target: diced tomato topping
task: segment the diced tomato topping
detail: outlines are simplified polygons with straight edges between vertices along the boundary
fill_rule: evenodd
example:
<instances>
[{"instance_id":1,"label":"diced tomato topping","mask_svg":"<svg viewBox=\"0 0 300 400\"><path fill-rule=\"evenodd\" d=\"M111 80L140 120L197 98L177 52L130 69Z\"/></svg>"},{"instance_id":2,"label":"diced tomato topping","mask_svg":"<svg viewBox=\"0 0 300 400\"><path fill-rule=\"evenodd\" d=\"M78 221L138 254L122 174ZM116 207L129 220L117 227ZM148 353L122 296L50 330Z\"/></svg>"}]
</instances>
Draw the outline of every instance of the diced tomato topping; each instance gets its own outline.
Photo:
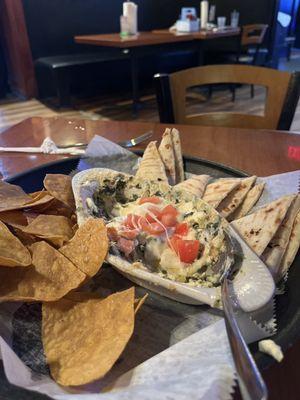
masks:
<instances>
[{"instance_id":1,"label":"diced tomato topping","mask_svg":"<svg viewBox=\"0 0 300 400\"><path fill-rule=\"evenodd\" d=\"M178 211L177 210L174 206L170 205L168 205L164 207L162 211L162 214L171 214L176 216L178 215Z\"/></svg>"},{"instance_id":2,"label":"diced tomato topping","mask_svg":"<svg viewBox=\"0 0 300 400\"><path fill-rule=\"evenodd\" d=\"M182 239L175 235L170 239L170 240L172 247L172 248L176 253L182 262L190 264L194 262L198 255L200 247L200 242L197 240L190 240Z\"/></svg>"},{"instance_id":3,"label":"diced tomato topping","mask_svg":"<svg viewBox=\"0 0 300 400\"><path fill-rule=\"evenodd\" d=\"M139 230L137 229L125 229L127 230L123 230L119 231L119 235L124 238L129 239L135 239L137 236L139 232Z\"/></svg>"},{"instance_id":4,"label":"diced tomato topping","mask_svg":"<svg viewBox=\"0 0 300 400\"><path fill-rule=\"evenodd\" d=\"M148 208L149 212L150 213L146 213L146 216L145 216L148 222L152 223L153 222L157 222L156 220L157 218L159 221L160 219L162 214L159 208L152 206ZM157 217L156 218L155 220L155 218L153 217Z\"/></svg>"},{"instance_id":5,"label":"diced tomato topping","mask_svg":"<svg viewBox=\"0 0 300 400\"><path fill-rule=\"evenodd\" d=\"M138 223L140 218L140 216L133 214L128 214L124 223L125 226L131 229L136 229L138 227Z\"/></svg>"},{"instance_id":6,"label":"diced tomato topping","mask_svg":"<svg viewBox=\"0 0 300 400\"><path fill-rule=\"evenodd\" d=\"M108 237L110 241L112 241L116 242L118 240L119 236L117 231L116 228L112 227L108 227L107 230Z\"/></svg>"},{"instance_id":7,"label":"diced tomato topping","mask_svg":"<svg viewBox=\"0 0 300 400\"><path fill-rule=\"evenodd\" d=\"M178 252L177 241L180 240L180 237L176 236L178 235L174 235L170 238L169 243L169 247L178 254Z\"/></svg>"},{"instance_id":8,"label":"diced tomato topping","mask_svg":"<svg viewBox=\"0 0 300 400\"><path fill-rule=\"evenodd\" d=\"M140 205L146 203L158 204L161 203L161 198L160 198L156 196L151 196L153 197L144 197L139 200L139 203Z\"/></svg>"},{"instance_id":9,"label":"diced tomato topping","mask_svg":"<svg viewBox=\"0 0 300 400\"><path fill-rule=\"evenodd\" d=\"M175 230L175 232L174 233L181 236L186 236L188 234L189 228L188 224L184 222L177 224Z\"/></svg>"},{"instance_id":10,"label":"diced tomato topping","mask_svg":"<svg viewBox=\"0 0 300 400\"><path fill-rule=\"evenodd\" d=\"M144 226L143 229L144 231L152 235L161 235L165 230L163 226L159 223L155 222L151 223L150 223Z\"/></svg>"},{"instance_id":11,"label":"diced tomato topping","mask_svg":"<svg viewBox=\"0 0 300 400\"><path fill-rule=\"evenodd\" d=\"M177 221L176 215L172 214L163 214L161 218L161 221L164 226L169 227L174 227L176 225Z\"/></svg>"},{"instance_id":12,"label":"diced tomato topping","mask_svg":"<svg viewBox=\"0 0 300 400\"><path fill-rule=\"evenodd\" d=\"M120 237L118 240L117 245L117 246L125 255L126 256L130 255L133 251L135 247L134 242L133 240L129 240L125 238Z\"/></svg>"}]
</instances>

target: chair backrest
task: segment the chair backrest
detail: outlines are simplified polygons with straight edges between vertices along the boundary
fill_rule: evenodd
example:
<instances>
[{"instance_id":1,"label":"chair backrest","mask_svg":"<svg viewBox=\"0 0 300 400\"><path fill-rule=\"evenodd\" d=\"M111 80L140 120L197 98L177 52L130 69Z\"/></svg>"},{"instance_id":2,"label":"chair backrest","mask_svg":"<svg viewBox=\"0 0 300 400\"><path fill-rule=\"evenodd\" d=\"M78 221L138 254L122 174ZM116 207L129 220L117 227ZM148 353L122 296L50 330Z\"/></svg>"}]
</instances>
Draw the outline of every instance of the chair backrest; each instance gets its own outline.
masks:
<instances>
[{"instance_id":1,"label":"chair backrest","mask_svg":"<svg viewBox=\"0 0 300 400\"><path fill-rule=\"evenodd\" d=\"M208 66L198 67L177 72L170 75L161 75L159 74L155 76L155 84L157 95L157 99L161 122L166 123L175 123L196 125L219 126L261 129L283 129L288 130L291 125L300 94L300 73L290 73L261 67L241 65L212 65ZM217 84L221 83L229 83L252 84L266 87L266 99L264 115L252 115L234 112L217 112L186 115L186 92L189 87L213 84Z\"/></svg>"},{"instance_id":2,"label":"chair backrest","mask_svg":"<svg viewBox=\"0 0 300 400\"><path fill-rule=\"evenodd\" d=\"M255 45L259 45L263 42L268 26L267 24L253 24L249 25L245 25L242 27L241 44L242 46Z\"/></svg>"}]
</instances>

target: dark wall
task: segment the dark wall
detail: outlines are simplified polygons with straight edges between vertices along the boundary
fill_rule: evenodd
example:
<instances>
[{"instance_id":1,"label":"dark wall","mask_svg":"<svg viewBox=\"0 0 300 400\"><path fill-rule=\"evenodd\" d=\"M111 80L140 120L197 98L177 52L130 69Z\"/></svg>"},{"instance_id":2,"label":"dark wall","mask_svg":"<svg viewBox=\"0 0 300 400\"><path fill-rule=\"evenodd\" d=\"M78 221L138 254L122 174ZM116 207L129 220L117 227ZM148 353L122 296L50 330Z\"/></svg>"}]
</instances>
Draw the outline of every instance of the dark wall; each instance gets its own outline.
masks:
<instances>
[{"instance_id":1,"label":"dark wall","mask_svg":"<svg viewBox=\"0 0 300 400\"><path fill-rule=\"evenodd\" d=\"M122 0L23 0L24 9L33 57L35 59L46 56L86 51L96 51L95 47L75 44L73 40L74 35L100 33L119 32L119 18L122 13ZM138 20L139 30L151 30L157 28L166 28L172 25L178 17L182 6L194 6L199 10L200 0L135 0L139 7L139 16ZM217 15L225 15L229 22L230 12L234 9L240 11L241 23L270 23L271 14L275 0L216 0L210 4L216 4Z\"/></svg>"},{"instance_id":2,"label":"dark wall","mask_svg":"<svg viewBox=\"0 0 300 400\"><path fill-rule=\"evenodd\" d=\"M119 20L122 13L122 6L123 0L22 0L33 59L50 56L86 52L117 51L119 50L93 46L75 44L73 39L75 35L119 32L120 28ZM128 62L119 63L113 62L95 66L91 66L72 70L71 75L72 89L77 93L87 89L108 91L126 89L130 89L130 74ZM176 21L180 13L181 7L196 7L199 14L200 0L134 0L138 5L139 9L138 18L138 27L140 31L147 31L160 28L168 28ZM216 4L217 15L227 16L229 22L231 11L235 9L239 11L241 24L252 23L270 23L271 11L276 0L215 0L210 4ZM157 72L170 72L180 69L184 69L194 65L197 61L195 54L184 52L170 56L168 52L142 59L140 63L141 84L151 83L153 74ZM236 49L237 39L225 38L219 41L207 41L206 48L214 50ZM40 93L49 93L55 90L50 77L46 75L39 80Z\"/></svg>"},{"instance_id":3,"label":"dark wall","mask_svg":"<svg viewBox=\"0 0 300 400\"><path fill-rule=\"evenodd\" d=\"M120 27L119 20L122 10L123 0L23 0L25 15L34 59L46 56L86 51L92 51L88 46L80 46L74 43L73 39L74 35L102 33L119 32ZM153 0L135 0L139 7L139 16L138 18L139 30L150 30L156 28L170 27L177 18L182 4L199 4L195 1Z\"/></svg>"}]
</instances>

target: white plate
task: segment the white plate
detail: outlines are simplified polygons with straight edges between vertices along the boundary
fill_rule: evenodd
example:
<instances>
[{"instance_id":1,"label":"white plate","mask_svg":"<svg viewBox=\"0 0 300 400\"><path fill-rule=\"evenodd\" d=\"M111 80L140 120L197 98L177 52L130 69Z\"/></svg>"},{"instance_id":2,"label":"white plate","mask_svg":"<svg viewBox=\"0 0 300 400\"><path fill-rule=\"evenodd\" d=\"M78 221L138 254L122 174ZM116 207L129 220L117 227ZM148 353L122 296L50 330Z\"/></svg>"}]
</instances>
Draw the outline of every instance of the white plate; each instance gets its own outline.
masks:
<instances>
[{"instance_id":1,"label":"white plate","mask_svg":"<svg viewBox=\"0 0 300 400\"><path fill-rule=\"evenodd\" d=\"M220 287L214 288L197 287L184 283L175 282L165 278L156 273L151 272L145 268L137 268L127 261L117 256L109 254L107 257L107 261L124 276L135 283L159 294L170 298L177 301L189 304L207 304L213 307L220 306ZM246 312L251 312L259 309L265 306L272 298L274 293L275 287L273 279L268 269L255 253L246 244L239 236L229 224L228 228L229 234L239 242L243 255L240 269L233 282L234 288L240 307ZM101 168L95 168L89 170L83 171L75 175L72 181L72 185L75 198L79 225L81 225L89 216L88 209L85 204L86 196L90 197L94 189L89 186L82 187L88 182L100 180L107 174L118 174L107 169Z\"/></svg>"}]
</instances>

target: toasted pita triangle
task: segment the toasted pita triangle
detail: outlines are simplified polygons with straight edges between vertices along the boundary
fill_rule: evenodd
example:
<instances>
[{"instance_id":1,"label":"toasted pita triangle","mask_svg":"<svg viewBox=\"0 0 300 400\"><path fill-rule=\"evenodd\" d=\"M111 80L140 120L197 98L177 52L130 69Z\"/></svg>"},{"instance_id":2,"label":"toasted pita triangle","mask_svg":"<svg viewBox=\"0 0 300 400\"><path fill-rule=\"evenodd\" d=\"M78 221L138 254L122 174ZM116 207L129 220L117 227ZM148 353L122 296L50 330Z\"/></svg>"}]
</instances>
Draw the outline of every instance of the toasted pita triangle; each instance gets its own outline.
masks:
<instances>
[{"instance_id":1,"label":"toasted pita triangle","mask_svg":"<svg viewBox=\"0 0 300 400\"><path fill-rule=\"evenodd\" d=\"M297 215L300 210L300 196L298 195L290 207L282 223L275 234L265 250L262 255L263 260L269 268L273 276L277 281L278 272L282 258L288 245L291 233L295 219Z\"/></svg>"},{"instance_id":2,"label":"toasted pita triangle","mask_svg":"<svg viewBox=\"0 0 300 400\"><path fill-rule=\"evenodd\" d=\"M249 191L255 182L257 177L253 176L248 178L242 179L239 185L225 197L225 198L219 205L217 209L224 218L228 218L237 208L242 202Z\"/></svg>"},{"instance_id":3,"label":"toasted pita triangle","mask_svg":"<svg viewBox=\"0 0 300 400\"><path fill-rule=\"evenodd\" d=\"M250 211L252 209L259 199L264 189L265 185L265 183L261 183L256 185L247 193L245 198L241 205L231 214L230 219L233 220L241 218L248 214Z\"/></svg>"},{"instance_id":4,"label":"toasted pita triangle","mask_svg":"<svg viewBox=\"0 0 300 400\"><path fill-rule=\"evenodd\" d=\"M172 128L171 133L172 140L175 159L176 180L176 183L180 183L180 182L184 181L185 177L184 171L182 154L181 145L180 135L178 130L174 128Z\"/></svg>"},{"instance_id":5,"label":"toasted pita triangle","mask_svg":"<svg viewBox=\"0 0 300 400\"><path fill-rule=\"evenodd\" d=\"M285 276L294 260L298 251L300 244L300 212L298 212L294 222L289 240L289 242L282 259L281 262L281 266L278 273L277 278L279 280L283 277Z\"/></svg>"},{"instance_id":6,"label":"toasted pita triangle","mask_svg":"<svg viewBox=\"0 0 300 400\"><path fill-rule=\"evenodd\" d=\"M218 206L222 201L224 199L240 184L240 179L231 178L227 179L220 179L208 185L207 185L203 198L203 200L212 206L212 207L217 208Z\"/></svg>"},{"instance_id":7,"label":"toasted pita triangle","mask_svg":"<svg viewBox=\"0 0 300 400\"><path fill-rule=\"evenodd\" d=\"M174 188L182 190L187 192L200 198L203 196L206 186L211 176L207 175L193 175L192 177L174 186Z\"/></svg>"},{"instance_id":8,"label":"toasted pita triangle","mask_svg":"<svg viewBox=\"0 0 300 400\"><path fill-rule=\"evenodd\" d=\"M164 166L156 146L156 141L151 141L148 145L145 151L137 172L136 174L136 178L144 180L150 180L155 181L159 180L163 182L168 182Z\"/></svg>"},{"instance_id":9,"label":"toasted pita triangle","mask_svg":"<svg viewBox=\"0 0 300 400\"><path fill-rule=\"evenodd\" d=\"M261 256L282 222L291 204L295 197L295 195L288 195L290 196L285 196L273 201L257 211L240 219L231 222L232 225L246 242L258 256Z\"/></svg>"},{"instance_id":10,"label":"toasted pita triangle","mask_svg":"<svg viewBox=\"0 0 300 400\"><path fill-rule=\"evenodd\" d=\"M175 185L176 181L175 158L172 140L171 133L171 129L167 128L164 133L162 137L162 140L158 149L161 159L162 159L169 182L170 185Z\"/></svg>"}]
</instances>

